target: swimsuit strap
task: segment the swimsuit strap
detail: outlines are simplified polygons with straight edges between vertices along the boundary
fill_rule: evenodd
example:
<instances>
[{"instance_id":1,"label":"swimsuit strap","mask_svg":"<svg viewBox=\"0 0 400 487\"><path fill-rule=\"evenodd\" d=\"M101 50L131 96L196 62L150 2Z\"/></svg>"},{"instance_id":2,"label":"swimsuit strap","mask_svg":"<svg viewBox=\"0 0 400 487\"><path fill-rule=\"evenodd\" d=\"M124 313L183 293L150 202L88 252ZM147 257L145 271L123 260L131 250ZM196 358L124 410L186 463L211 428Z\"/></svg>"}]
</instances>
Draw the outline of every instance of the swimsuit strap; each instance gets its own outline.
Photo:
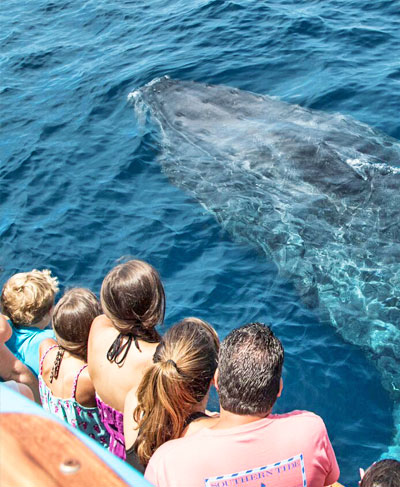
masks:
<instances>
[{"instance_id":1,"label":"swimsuit strap","mask_svg":"<svg viewBox=\"0 0 400 487\"><path fill-rule=\"evenodd\" d=\"M137 349L141 352L137 339L132 333L128 334L124 334L120 333L119 334L110 347L107 353L107 358L110 362L114 362L118 365L121 365L124 361L128 353L131 346L133 340ZM128 337L124 344L123 342L123 337ZM117 358L121 355L122 353L122 358Z\"/></svg>"},{"instance_id":2,"label":"swimsuit strap","mask_svg":"<svg viewBox=\"0 0 400 487\"><path fill-rule=\"evenodd\" d=\"M42 375L43 364L44 360L47 355L49 351L57 347L58 347L57 343L56 345L53 345L48 348L43 355L40 361L40 365L39 370L40 375Z\"/></svg>"},{"instance_id":3,"label":"swimsuit strap","mask_svg":"<svg viewBox=\"0 0 400 487\"><path fill-rule=\"evenodd\" d=\"M140 346L139 345L138 340L136 336L134 336L134 341L135 345L139 352L141 352Z\"/></svg>"},{"instance_id":4,"label":"swimsuit strap","mask_svg":"<svg viewBox=\"0 0 400 487\"><path fill-rule=\"evenodd\" d=\"M84 364L80 369L76 375L74 380L72 392L72 398L75 399L77 385L78 379L81 373L88 365L89 364Z\"/></svg>"}]
</instances>

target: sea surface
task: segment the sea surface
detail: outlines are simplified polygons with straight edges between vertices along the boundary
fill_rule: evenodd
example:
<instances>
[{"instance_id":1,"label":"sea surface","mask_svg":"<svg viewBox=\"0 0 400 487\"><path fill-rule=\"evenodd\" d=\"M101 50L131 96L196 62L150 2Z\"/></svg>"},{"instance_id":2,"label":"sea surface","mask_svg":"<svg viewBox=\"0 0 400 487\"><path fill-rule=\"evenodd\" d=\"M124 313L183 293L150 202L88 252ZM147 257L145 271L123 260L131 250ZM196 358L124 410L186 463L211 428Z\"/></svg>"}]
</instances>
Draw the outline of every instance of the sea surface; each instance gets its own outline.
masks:
<instances>
[{"instance_id":1,"label":"sea surface","mask_svg":"<svg viewBox=\"0 0 400 487\"><path fill-rule=\"evenodd\" d=\"M160 149L157 126L146 125L145 131L127 95L164 74L172 78L234 87L328 113L342 113L399 140L400 72L400 1L351 0L265 1L100 0L84 1L2 0L0 12L0 93L1 123L0 156L0 285L14 272L50 268L64 287L87 286L98 294L104 275L121 259L133 257L147 260L159 270L166 288L167 311L165 328L185 316L195 315L211 322L223 338L232 328L254 320L270 323L285 346L284 391L276 406L276 412L308 408L324 418L341 468L341 482L348 486L357 485L359 467L366 467L394 446L397 421L393 415L394 396L363 347L349 341L301 299L298 288L279 271L275 261L249 243L232 235L189 193L170 182L158 160Z\"/></svg>"}]
</instances>

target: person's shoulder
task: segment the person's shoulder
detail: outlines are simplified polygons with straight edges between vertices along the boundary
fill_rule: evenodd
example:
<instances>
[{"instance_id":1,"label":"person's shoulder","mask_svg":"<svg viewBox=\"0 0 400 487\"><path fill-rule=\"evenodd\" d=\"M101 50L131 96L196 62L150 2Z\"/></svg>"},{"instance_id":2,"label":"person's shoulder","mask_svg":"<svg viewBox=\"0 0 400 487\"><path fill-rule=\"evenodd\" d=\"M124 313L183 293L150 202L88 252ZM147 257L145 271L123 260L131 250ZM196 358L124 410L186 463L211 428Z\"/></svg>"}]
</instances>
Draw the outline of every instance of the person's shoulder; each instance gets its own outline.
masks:
<instances>
[{"instance_id":1,"label":"person's shoulder","mask_svg":"<svg viewBox=\"0 0 400 487\"><path fill-rule=\"evenodd\" d=\"M32 332L26 335L26 343L29 344L29 347L36 347L31 349L39 350L40 354L40 348L45 341L48 349L52 345L56 344L55 339L54 330L47 328L42 330L33 329Z\"/></svg>"},{"instance_id":2,"label":"person's shoulder","mask_svg":"<svg viewBox=\"0 0 400 487\"><path fill-rule=\"evenodd\" d=\"M46 339L54 339L55 337L54 332L52 328L48 328L40 329L33 326L34 327L26 327L22 330L20 330L25 336L25 338L31 341L40 341L40 342Z\"/></svg>"},{"instance_id":3,"label":"person's shoulder","mask_svg":"<svg viewBox=\"0 0 400 487\"><path fill-rule=\"evenodd\" d=\"M151 461L153 461L153 464L157 462L163 461L172 457L172 460L177 454L179 457L179 452L196 451L192 449L192 444L196 443L196 435L192 435L184 437L167 441L157 449L151 458Z\"/></svg>"},{"instance_id":4,"label":"person's shoulder","mask_svg":"<svg viewBox=\"0 0 400 487\"><path fill-rule=\"evenodd\" d=\"M41 358L51 346L52 347L55 345L57 345L57 342L52 338L46 338L40 343L39 348L39 354Z\"/></svg>"},{"instance_id":5,"label":"person's shoulder","mask_svg":"<svg viewBox=\"0 0 400 487\"><path fill-rule=\"evenodd\" d=\"M177 438L179 439L170 440L160 446L151 457L149 462L146 468L145 477L147 479L151 482L157 483L152 477L158 473L163 472L172 468L173 469L176 464L178 458L184 458L186 451L195 451L191 446L190 437ZM151 478L148 478L149 474Z\"/></svg>"},{"instance_id":6,"label":"person's shoulder","mask_svg":"<svg viewBox=\"0 0 400 487\"><path fill-rule=\"evenodd\" d=\"M88 357L90 357L90 361L88 359L89 367L91 362L96 361L99 356L98 352L99 346L102 350L107 342L107 337L110 332L109 330L113 328L112 323L106 315L103 314L96 317L93 321L91 325L88 340Z\"/></svg>"},{"instance_id":7,"label":"person's shoulder","mask_svg":"<svg viewBox=\"0 0 400 487\"><path fill-rule=\"evenodd\" d=\"M39 335L41 340L46 339L54 339L55 337L54 330L51 328L46 328L44 329L39 331L38 334Z\"/></svg>"},{"instance_id":8,"label":"person's shoulder","mask_svg":"<svg viewBox=\"0 0 400 487\"><path fill-rule=\"evenodd\" d=\"M176 476L180 477L182 473L182 469L187 470L191 466L193 461L197 461L197 457L205 454L208 458L209 446L209 441L213 439L206 436L208 435L203 435L204 429L192 435L168 441L159 447L151 457L145 472L145 478L156 485L175 485ZM179 485L185 485L185 483L179 483Z\"/></svg>"},{"instance_id":9,"label":"person's shoulder","mask_svg":"<svg viewBox=\"0 0 400 487\"><path fill-rule=\"evenodd\" d=\"M305 410L294 410L289 412L280 414L273 414L269 417L276 419L298 420L321 421L322 421L322 418L315 413Z\"/></svg>"},{"instance_id":10,"label":"person's shoulder","mask_svg":"<svg viewBox=\"0 0 400 487\"><path fill-rule=\"evenodd\" d=\"M90 328L90 333L93 337L93 334L102 329L112 327L112 323L109 319L105 314L100 314L102 315L97 316L93 321Z\"/></svg>"},{"instance_id":11,"label":"person's shoulder","mask_svg":"<svg viewBox=\"0 0 400 487\"><path fill-rule=\"evenodd\" d=\"M296 424L296 428L303 425L305 429L310 430L322 430L326 430L325 424L322 418L316 414L310 411L302 410L295 410L290 412L282 414L277 414L271 415L271 419L282 421L282 423L292 424Z\"/></svg>"}]
</instances>

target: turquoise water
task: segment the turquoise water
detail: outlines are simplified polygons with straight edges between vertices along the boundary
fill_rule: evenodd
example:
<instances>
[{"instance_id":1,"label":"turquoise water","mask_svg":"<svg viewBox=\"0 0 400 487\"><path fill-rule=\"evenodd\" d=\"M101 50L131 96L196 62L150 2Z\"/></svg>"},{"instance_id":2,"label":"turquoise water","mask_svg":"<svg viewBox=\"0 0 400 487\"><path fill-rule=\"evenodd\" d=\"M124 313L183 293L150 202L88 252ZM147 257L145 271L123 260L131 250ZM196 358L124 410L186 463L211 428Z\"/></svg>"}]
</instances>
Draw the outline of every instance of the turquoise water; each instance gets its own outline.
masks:
<instances>
[{"instance_id":1,"label":"turquoise water","mask_svg":"<svg viewBox=\"0 0 400 487\"><path fill-rule=\"evenodd\" d=\"M392 412L396 399L364 345L350 339L351 327L338 333L328 320L321 320L318 307L310 308L301 297L301 289L288 276L278 272L277 260L225 229L193 195L172 184L159 163L161 150L158 126L139 121L131 103L127 101L128 94L159 76L230 86L272 96L308 108L350 116L399 139L398 108L400 100L400 31L398 27L400 7L398 2L313 1L301 2L200 1L196 2L126 1L31 1L21 2L3 0L0 16L0 46L2 135L1 140L1 285L13 272L49 266L64 286L85 285L98 292L103 277L122 255L146 259L158 268L167 287L167 326L184 316L195 315L211 321L223 337L233 327L255 319L271 323L286 348L285 391L277 406L278 412L295 408L312 410L324 417L339 460L343 483L356 486L358 466L366 466L386 452L394 442L395 422Z\"/></svg>"}]
</instances>

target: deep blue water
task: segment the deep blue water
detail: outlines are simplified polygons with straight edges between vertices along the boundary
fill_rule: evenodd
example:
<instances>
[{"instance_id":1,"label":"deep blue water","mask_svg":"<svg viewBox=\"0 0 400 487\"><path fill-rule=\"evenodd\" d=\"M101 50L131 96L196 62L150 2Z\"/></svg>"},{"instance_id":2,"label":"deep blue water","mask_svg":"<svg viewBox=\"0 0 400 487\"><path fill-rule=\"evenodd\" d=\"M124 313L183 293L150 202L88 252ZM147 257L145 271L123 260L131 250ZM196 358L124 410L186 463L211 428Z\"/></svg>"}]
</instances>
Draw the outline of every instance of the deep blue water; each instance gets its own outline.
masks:
<instances>
[{"instance_id":1,"label":"deep blue water","mask_svg":"<svg viewBox=\"0 0 400 487\"><path fill-rule=\"evenodd\" d=\"M292 283L280 276L274 263L245 243L238 243L191 197L171 184L156 161L160 149L152 130L142 131L126 95L154 78L167 74L174 78L234 86L312 108L349 115L400 139L398 112L400 100L400 5L398 1L229 1L86 1L25 1L3 0L0 14L1 124L1 221L0 285L14 272L49 267L58 276L63 286L86 285L98 293L103 277L122 255L145 259L159 269L167 291L167 326L184 316L193 315L209 320L223 337L231 328L255 319L271 323L286 347L285 391L276 410L309 409L323 416L340 463L343 484L356 485L358 466L367 466L384 454L392 442L395 429L390 394L382 387L380 374L361 348L346 343L338 333L302 303Z\"/></svg>"}]
</instances>

